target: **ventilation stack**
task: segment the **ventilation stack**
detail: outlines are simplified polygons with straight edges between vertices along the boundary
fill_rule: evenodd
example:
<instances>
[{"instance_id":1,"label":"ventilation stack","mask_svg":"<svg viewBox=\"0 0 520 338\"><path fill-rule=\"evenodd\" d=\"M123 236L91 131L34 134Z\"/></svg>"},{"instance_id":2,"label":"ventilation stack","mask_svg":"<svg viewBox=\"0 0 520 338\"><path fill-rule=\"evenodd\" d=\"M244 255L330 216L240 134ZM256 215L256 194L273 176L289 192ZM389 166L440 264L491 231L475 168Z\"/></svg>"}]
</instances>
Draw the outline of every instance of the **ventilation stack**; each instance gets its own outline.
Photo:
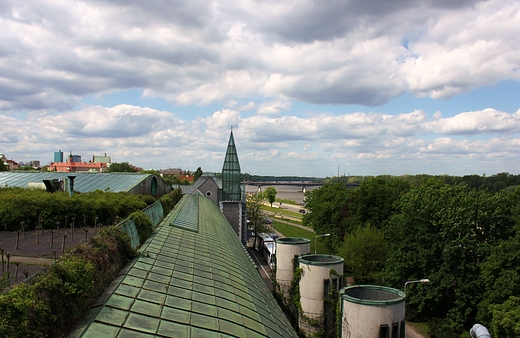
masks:
<instances>
[{"instance_id":1,"label":"ventilation stack","mask_svg":"<svg viewBox=\"0 0 520 338\"><path fill-rule=\"evenodd\" d=\"M321 254L311 254L298 257L298 262L301 269L301 278L299 283L300 289L300 304L303 312L300 317L299 325L308 335L312 335L321 329L326 328L327 324L325 320L333 316L335 310L326 305L326 300L330 297L336 295L343 285L343 258L337 256Z\"/></svg>"},{"instance_id":2,"label":"ventilation stack","mask_svg":"<svg viewBox=\"0 0 520 338\"><path fill-rule=\"evenodd\" d=\"M276 238L276 280L284 297L288 296L290 287L294 277L295 268L298 263L298 257L310 253L310 239L305 238L287 237L285 238Z\"/></svg>"},{"instance_id":3,"label":"ventilation stack","mask_svg":"<svg viewBox=\"0 0 520 338\"><path fill-rule=\"evenodd\" d=\"M341 323L342 337L358 337L377 338L382 337L405 338L405 292L388 287L373 285L358 285L341 289L340 293L341 309L342 314Z\"/></svg>"}]
</instances>

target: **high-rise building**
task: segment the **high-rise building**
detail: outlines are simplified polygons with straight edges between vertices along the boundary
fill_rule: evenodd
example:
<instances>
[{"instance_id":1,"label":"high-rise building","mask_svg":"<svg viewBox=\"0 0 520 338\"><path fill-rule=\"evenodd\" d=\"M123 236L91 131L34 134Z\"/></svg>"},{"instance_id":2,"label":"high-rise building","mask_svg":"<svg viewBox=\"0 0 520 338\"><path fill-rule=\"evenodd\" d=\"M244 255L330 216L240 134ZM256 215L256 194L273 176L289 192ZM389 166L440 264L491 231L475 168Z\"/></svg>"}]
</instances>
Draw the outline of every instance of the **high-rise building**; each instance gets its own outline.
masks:
<instances>
[{"instance_id":1,"label":"high-rise building","mask_svg":"<svg viewBox=\"0 0 520 338\"><path fill-rule=\"evenodd\" d=\"M54 152L54 159L53 163L54 162L60 163L63 162L63 153L60 148L60 150L56 152Z\"/></svg>"}]
</instances>

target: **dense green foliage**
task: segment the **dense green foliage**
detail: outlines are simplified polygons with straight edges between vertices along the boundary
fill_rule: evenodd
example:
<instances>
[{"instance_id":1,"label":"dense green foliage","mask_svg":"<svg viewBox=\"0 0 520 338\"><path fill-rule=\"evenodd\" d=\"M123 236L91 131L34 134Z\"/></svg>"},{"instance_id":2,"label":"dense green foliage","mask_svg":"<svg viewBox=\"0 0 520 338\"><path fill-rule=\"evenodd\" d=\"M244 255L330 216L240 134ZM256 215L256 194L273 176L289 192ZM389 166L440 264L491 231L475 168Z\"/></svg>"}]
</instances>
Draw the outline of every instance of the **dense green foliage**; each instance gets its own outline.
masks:
<instances>
[{"instance_id":1,"label":"dense green foliage","mask_svg":"<svg viewBox=\"0 0 520 338\"><path fill-rule=\"evenodd\" d=\"M267 187L263 193L263 194L267 199L271 206L272 208L272 205L276 200L277 191L275 187L273 187L269 186L271 187Z\"/></svg>"},{"instance_id":2,"label":"dense green foliage","mask_svg":"<svg viewBox=\"0 0 520 338\"><path fill-rule=\"evenodd\" d=\"M365 227L360 227L345 236L345 240L338 250L338 255L345 258L345 266L351 271L351 276L355 279L357 284L382 284L381 273L385 265L388 249L388 243L384 241L384 235L383 231L369 225Z\"/></svg>"},{"instance_id":3,"label":"dense green foliage","mask_svg":"<svg viewBox=\"0 0 520 338\"><path fill-rule=\"evenodd\" d=\"M373 177L364 179L358 189L348 189L344 183L327 184L306 194L306 206L309 211L303 218L304 224L312 226L318 234L330 233L329 246L345 259L346 268L358 283L376 283L402 289L406 281L427 278L432 282L428 284L410 284L407 290L407 316L409 320L430 321L430 337L459 337L478 321L494 331L491 335L505 337L519 336L514 325L520 292L520 233L520 189L506 186L516 183L514 175L500 174L491 176L487 182L483 176L476 180L473 176L458 180L448 177Z\"/></svg>"},{"instance_id":4,"label":"dense green foliage","mask_svg":"<svg viewBox=\"0 0 520 338\"><path fill-rule=\"evenodd\" d=\"M256 247L256 238L259 233L268 232L273 231L270 225L264 222L266 215L262 209L261 210L263 198L262 194L248 194L246 197L246 205L248 216L248 228L253 231L254 239L254 244Z\"/></svg>"},{"instance_id":5,"label":"dense green foliage","mask_svg":"<svg viewBox=\"0 0 520 338\"><path fill-rule=\"evenodd\" d=\"M201 167L198 167L193 175L194 177L194 181L195 181L203 175L203 171L202 171Z\"/></svg>"},{"instance_id":6,"label":"dense green foliage","mask_svg":"<svg viewBox=\"0 0 520 338\"><path fill-rule=\"evenodd\" d=\"M19 230L23 221L25 230L34 229L39 223L39 217L42 217L42 225L45 229L56 228L59 221L61 229L74 221L76 226L83 226L85 222L87 226L92 226L96 223L106 225L115 223L117 219L123 219L133 212L145 208L149 201L144 202L142 196L123 193L112 193L99 191L85 194L75 194L71 197L65 193L56 193L50 194L44 191L18 188L0 188L0 208L1 230L14 231Z\"/></svg>"},{"instance_id":7,"label":"dense green foliage","mask_svg":"<svg viewBox=\"0 0 520 338\"><path fill-rule=\"evenodd\" d=\"M351 199L353 192L341 184L330 184L311 191L306 194L306 206L311 212L303 216L303 225L314 228L316 234L324 234L328 233L332 235L328 238L332 247L337 247L343 240L348 231L345 223L351 215L347 202Z\"/></svg>"},{"instance_id":8,"label":"dense green foliage","mask_svg":"<svg viewBox=\"0 0 520 338\"><path fill-rule=\"evenodd\" d=\"M0 171L7 171L7 167L1 159L0 160Z\"/></svg>"},{"instance_id":9,"label":"dense green foliage","mask_svg":"<svg viewBox=\"0 0 520 338\"><path fill-rule=\"evenodd\" d=\"M138 172L137 168L127 162L125 162L119 163L115 162L110 164L108 172Z\"/></svg>"},{"instance_id":10,"label":"dense green foliage","mask_svg":"<svg viewBox=\"0 0 520 338\"><path fill-rule=\"evenodd\" d=\"M493 311L492 330L496 337L505 338L515 338L520 337L520 297L511 296L508 300L503 303L492 306L491 309Z\"/></svg>"},{"instance_id":11,"label":"dense green foliage","mask_svg":"<svg viewBox=\"0 0 520 338\"><path fill-rule=\"evenodd\" d=\"M131 249L129 236L119 228L111 227L101 230L97 236L92 237L89 245L79 245L74 250L70 250L67 255L29 283L18 284L6 293L0 295L0 337L65 337L69 331L73 328L125 264L137 254Z\"/></svg>"},{"instance_id":12,"label":"dense green foliage","mask_svg":"<svg viewBox=\"0 0 520 338\"><path fill-rule=\"evenodd\" d=\"M182 192L180 188L178 188L173 190L169 193L164 195L160 198L160 201L162 205L164 214L167 215L180 200L182 197Z\"/></svg>"},{"instance_id":13,"label":"dense green foliage","mask_svg":"<svg viewBox=\"0 0 520 338\"><path fill-rule=\"evenodd\" d=\"M135 224L137 232L138 232L139 238L140 243L144 243L149 236L150 236L153 230L153 225L150 219L144 212L140 211L136 211L129 216L129 218L133 220Z\"/></svg>"}]
</instances>

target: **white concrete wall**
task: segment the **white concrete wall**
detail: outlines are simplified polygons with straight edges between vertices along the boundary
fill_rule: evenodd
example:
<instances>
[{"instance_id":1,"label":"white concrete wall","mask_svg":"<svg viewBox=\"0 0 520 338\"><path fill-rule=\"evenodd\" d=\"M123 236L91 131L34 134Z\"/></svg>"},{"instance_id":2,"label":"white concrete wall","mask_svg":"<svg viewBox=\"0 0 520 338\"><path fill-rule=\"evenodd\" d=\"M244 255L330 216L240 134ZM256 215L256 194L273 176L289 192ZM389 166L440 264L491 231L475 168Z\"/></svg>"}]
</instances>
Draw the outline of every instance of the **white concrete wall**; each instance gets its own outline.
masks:
<instances>
[{"instance_id":1,"label":"white concrete wall","mask_svg":"<svg viewBox=\"0 0 520 338\"><path fill-rule=\"evenodd\" d=\"M385 324L389 326L390 338L399 338L391 336L393 324L398 323L400 331L405 328L400 326L405 317L405 307L404 294L399 294L397 289L385 288L379 293L361 295L354 300L344 296L343 291L350 288L343 288L341 297L343 313L342 314L342 337L352 337L379 338L380 326ZM377 286L366 286L368 288L377 288ZM361 288L365 286L356 286L354 288L360 287ZM378 296L384 294L382 298ZM389 292L384 291L389 289Z\"/></svg>"},{"instance_id":2,"label":"white concrete wall","mask_svg":"<svg viewBox=\"0 0 520 338\"><path fill-rule=\"evenodd\" d=\"M313 317L324 312L324 281L330 279L330 272L333 268L339 276L343 274L343 259L337 256L321 255L306 255L299 258L299 267L303 269L299 285L300 285L300 302L305 315ZM328 257L329 262L321 262L307 261L307 259L312 259L317 256L321 259L325 259Z\"/></svg>"},{"instance_id":3,"label":"white concrete wall","mask_svg":"<svg viewBox=\"0 0 520 338\"><path fill-rule=\"evenodd\" d=\"M302 238L280 238L276 240L276 280L281 285L290 285L294 276L294 267L297 262L293 262L294 256L298 256L310 253L310 240Z\"/></svg>"}]
</instances>

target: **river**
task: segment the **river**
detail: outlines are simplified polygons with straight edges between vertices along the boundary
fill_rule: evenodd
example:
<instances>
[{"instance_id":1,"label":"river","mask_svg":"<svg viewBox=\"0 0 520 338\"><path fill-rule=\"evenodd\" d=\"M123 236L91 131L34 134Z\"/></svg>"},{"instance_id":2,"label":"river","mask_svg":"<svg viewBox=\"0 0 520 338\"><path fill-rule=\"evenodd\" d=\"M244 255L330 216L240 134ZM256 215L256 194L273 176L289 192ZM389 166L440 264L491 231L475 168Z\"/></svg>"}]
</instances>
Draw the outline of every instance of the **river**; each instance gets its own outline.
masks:
<instances>
[{"instance_id":1,"label":"river","mask_svg":"<svg viewBox=\"0 0 520 338\"><path fill-rule=\"evenodd\" d=\"M277 198L287 199L294 201L299 204L299 203L303 202L305 197L302 191L301 187L289 185L277 185L273 186L277 191ZM246 193L253 193L258 191L258 187L253 185L246 185ZM307 187L306 190L309 191L320 187ZM268 186L263 186L261 191L265 191Z\"/></svg>"}]
</instances>

